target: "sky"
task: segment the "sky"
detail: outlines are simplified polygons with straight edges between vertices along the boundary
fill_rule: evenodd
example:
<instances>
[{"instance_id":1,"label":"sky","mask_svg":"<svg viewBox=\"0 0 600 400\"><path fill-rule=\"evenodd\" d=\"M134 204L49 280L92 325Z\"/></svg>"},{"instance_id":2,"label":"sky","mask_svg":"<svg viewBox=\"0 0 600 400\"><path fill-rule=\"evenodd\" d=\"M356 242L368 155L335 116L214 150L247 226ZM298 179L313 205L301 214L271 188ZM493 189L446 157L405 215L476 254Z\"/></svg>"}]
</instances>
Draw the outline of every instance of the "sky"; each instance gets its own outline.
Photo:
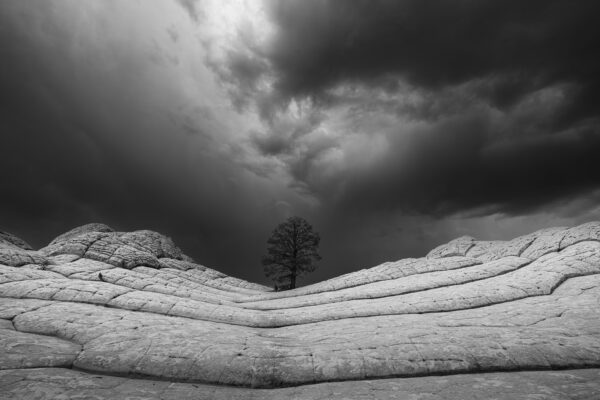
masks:
<instances>
[{"instance_id":1,"label":"sky","mask_svg":"<svg viewBox=\"0 0 600 400\"><path fill-rule=\"evenodd\" d=\"M306 218L321 235L321 261L316 272L299 280L302 285L401 258L423 256L433 247L465 234L482 240L507 239L549 226L571 226L600 218L600 26L597 22L600 6L596 1L381 0L161 0L5 0L0 3L0 194L0 229L14 233L39 248L67 230L89 222L103 222L118 230L153 229L169 236L197 262L244 279L265 283L261 263L268 237L277 224L293 214Z\"/></svg>"}]
</instances>

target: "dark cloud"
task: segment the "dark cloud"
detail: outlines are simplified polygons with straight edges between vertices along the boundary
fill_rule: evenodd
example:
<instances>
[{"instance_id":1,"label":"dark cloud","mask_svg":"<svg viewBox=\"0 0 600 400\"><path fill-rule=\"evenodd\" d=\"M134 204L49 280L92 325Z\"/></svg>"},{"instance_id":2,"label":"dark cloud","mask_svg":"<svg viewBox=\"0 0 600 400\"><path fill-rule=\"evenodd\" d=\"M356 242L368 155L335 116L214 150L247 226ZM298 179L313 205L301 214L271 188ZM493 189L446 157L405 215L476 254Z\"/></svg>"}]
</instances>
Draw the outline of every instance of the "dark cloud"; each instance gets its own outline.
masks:
<instances>
[{"instance_id":1,"label":"dark cloud","mask_svg":"<svg viewBox=\"0 0 600 400\"><path fill-rule=\"evenodd\" d=\"M199 9L197 4L197 0L177 0L177 1L181 6L188 14L191 19L197 22L199 21L202 16L201 10Z\"/></svg>"},{"instance_id":2,"label":"dark cloud","mask_svg":"<svg viewBox=\"0 0 600 400\"><path fill-rule=\"evenodd\" d=\"M213 61L209 64L227 86L233 103L239 111L244 111L249 104L256 101L256 97L259 93L257 86L260 80L266 72L268 67L267 63L262 58L254 56L251 52L237 51L232 50L228 53L225 64L218 61Z\"/></svg>"},{"instance_id":3,"label":"dark cloud","mask_svg":"<svg viewBox=\"0 0 600 400\"><path fill-rule=\"evenodd\" d=\"M315 2L275 1L272 8L273 17L280 30L270 57L279 73L278 89L290 95L316 94L340 82L351 81L385 82L385 76L398 76L421 87L436 88L485 77L492 79L492 84L487 93L493 102L500 105L513 104L523 93L559 81L571 81L586 87L585 94L597 93L598 78L596 72L600 66L600 58L595 50L600 44L600 28L595 19L600 7L593 0L574 3L562 1L445 1L433 3L414 0L361 0L355 1L332 0Z\"/></svg>"},{"instance_id":4,"label":"dark cloud","mask_svg":"<svg viewBox=\"0 0 600 400\"><path fill-rule=\"evenodd\" d=\"M268 131L263 133L253 132L250 138L251 144L255 146L259 151L266 155L275 156L284 156L289 155L299 150L300 142L309 134L315 131L325 119L325 115L317 109L310 108L305 114L297 118L286 116L280 117L274 120L270 120L268 127Z\"/></svg>"},{"instance_id":5,"label":"dark cloud","mask_svg":"<svg viewBox=\"0 0 600 400\"><path fill-rule=\"evenodd\" d=\"M125 1L90 4L43 0L0 3L0 149L0 168L5 175L0 194L0 226L39 246L74 226L98 220L123 230L147 228L165 232L200 262L240 277L264 282L259 261L270 230L285 217L296 214L307 218L322 235L322 266L308 281L314 281L401 257L420 256L434 246L461 234L505 239L549 225L569 225L600 217L600 169L595 166L600 149L597 6L595 2L517 1L268 1L268 16L275 25L273 36L261 44L248 24L229 30L223 20L211 26L209 1L180 0L159 5ZM191 18L182 18L181 5Z\"/></svg>"},{"instance_id":6,"label":"dark cloud","mask_svg":"<svg viewBox=\"0 0 600 400\"><path fill-rule=\"evenodd\" d=\"M389 152L370 168L347 178L351 183L340 182L345 191L340 200L347 212L370 212L385 213L399 209L405 212L441 216L463 211L478 209L485 214L497 212L520 214L547 208L549 203L589 194L600 186L600 170L594 167L600 150L600 131L597 124L577 126L570 130L551 134L505 138L489 138L496 135L492 121L478 113L452 118L421 130L412 131L407 137L393 137L391 147L398 152Z\"/></svg>"},{"instance_id":7,"label":"dark cloud","mask_svg":"<svg viewBox=\"0 0 600 400\"><path fill-rule=\"evenodd\" d=\"M42 1L35 4L3 4L0 8L0 45L4 59L0 66L0 146L3 150L0 167L6 177L0 190L0 223L3 229L25 238L37 247L43 246L60 233L91 221L100 221L121 230L153 229L171 236L189 254L199 261L241 277L262 281L260 259L268 232L278 221L281 214L270 205L280 198L294 204L294 200L278 194L275 185L248 175L226 149L226 138L219 136L227 122L208 107L187 103L178 91L163 85L168 76L148 52L162 52L164 43L132 37L119 41L119 26L115 22L97 38L94 23L104 24L103 17L113 17L102 6L76 42L75 28L63 20L73 17L53 9L57 4ZM255 196L268 188L273 191L272 198ZM161 29L156 31L168 42L172 42ZM83 4L70 11L86 10Z\"/></svg>"},{"instance_id":8,"label":"dark cloud","mask_svg":"<svg viewBox=\"0 0 600 400\"><path fill-rule=\"evenodd\" d=\"M261 53L274 72L273 99L312 99L315 108L331 115L341 107L347 107L347 119L360 114L371 118L371 123L346 124L344 128L374 139L383 138L388 147L371 162L362 162L359 156L345 156L346 160L334 175L322 177L312 151L299 151L302 145L290 132L273 129L269 135L257 137L254 143L259 151L284 163L297 185L327 201L342 204L344 209L363 212L398 211L440 216L477 209L513 214L541 209L551 203L579 196L600 187L600 176L592 166L600 148L600 79L596 71L600 69L600 27L594 19L600 9L596 2L532 1L445 1L433 3L420 1L328 1L272 1L270 11L278 32L268 50ZM328 148L339 148L351 140L345 134L329 140ZM378 120L394 119L397 126L378 127Z\"/></svg>"}]
</instances>

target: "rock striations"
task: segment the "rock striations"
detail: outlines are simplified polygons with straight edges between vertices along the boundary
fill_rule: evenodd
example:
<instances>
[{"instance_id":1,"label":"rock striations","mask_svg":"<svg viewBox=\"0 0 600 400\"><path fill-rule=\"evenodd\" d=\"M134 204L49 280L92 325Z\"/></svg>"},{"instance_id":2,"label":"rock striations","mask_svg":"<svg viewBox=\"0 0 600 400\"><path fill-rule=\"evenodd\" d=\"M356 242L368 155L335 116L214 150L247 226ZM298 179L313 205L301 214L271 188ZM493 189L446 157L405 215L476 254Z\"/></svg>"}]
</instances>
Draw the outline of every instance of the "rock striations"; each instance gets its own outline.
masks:
<instances>
[{"instance_id":1,"label":"rock striations","mask_svg":"<svg viewBox=\"0 0 600 400\"><path fill-rule=\"evenodd\" d=\"M117 232L103 224L88 224L59 236L47 246L35 252L25 241L0 231L0 397L15 398L111 398L129 396L139 398L242 398L246 399L307 398L394 398L437 399L487 398L516 399L542 392L548 399L600 397L600 223L594 222L571 228L546 229L508 241L480 241L465 236L433 249L426 257L389 262L295 290L276 292L267 287L234 278L193 262L168 238L154 231Z\"/></svg>"}]
</instances>

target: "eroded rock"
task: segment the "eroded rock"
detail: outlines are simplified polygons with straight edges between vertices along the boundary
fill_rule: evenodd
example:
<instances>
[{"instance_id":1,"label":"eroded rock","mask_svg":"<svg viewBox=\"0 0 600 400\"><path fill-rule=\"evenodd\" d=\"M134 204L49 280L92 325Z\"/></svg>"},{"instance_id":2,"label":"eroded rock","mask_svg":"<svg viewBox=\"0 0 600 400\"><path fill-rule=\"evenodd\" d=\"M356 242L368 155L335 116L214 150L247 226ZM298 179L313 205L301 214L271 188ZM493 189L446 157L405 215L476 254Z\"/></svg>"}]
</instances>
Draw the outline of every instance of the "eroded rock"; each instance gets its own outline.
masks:
<instances>
[{"instance_id":1,"label":"eroded rock","mask_svg":"<svg viewBox=\"0 0 600 400\"><path fill-rule=\"evenodd\" d=\"M7 232L0 231L0 245L5 244L3 245L9 244L15 246L24 250L33 250L33 249L28 243L21 239Z\"/></svg>"},{"instance_id":2,"label":"eroded rock","mask_svg":"<svg viewBox=\"0 0 600 400\"><path fill-rule=\"evenodd\" d=\"M71 367L73 362L81 350L81 346L70 342L53 337L31 334L17 331L13 329L3 329L0 324L0 349L2 349L2 354L0 357L0 370L5 369L20 369L40 367Z\"/></svg>"},{"instance_id":3,"label":"eroded rock","mask_svg":"<svg viewBox=\"0 0 600 400\"><path fill-rule=\"evenodd\" d=\"M196 383L174 383L152 380L105 376L58 368L44 368L44 369L0 371L0 390L14 400L29 400L42 393L49 399L69 399L92 398L98 400L110 400L118 398L157 400L276 400L289 398L297 400L398 399L425 400L529 400L533 399L556 400L588 400L596 398L600 390L600 369L557 371L528 371L508 373L498 373L370 380L351 382L334 382L308 385L299 387L274 389L251 389L204 385Z\"/></svg>"},{"instance_id":4,"label":"eroded rock","mask_svg":"<svg viewBox=\"0 0 600 400\"><path fill-rule=\"evenodd\" d=\"M394 261L286 292L274 292L264 286L237 279L191 261L168 238L153 231L118 232L97 223L61 235L39 253L0 238L0 258L15 260L0 266L0 331L4 333L2 346L11 350L0 356L0 368L12 369L0 375L0 384L10 393L28 393L24 381L34 390L38 384L50 390L46 393L82 395L93 370L106 375L146 376L178 382L189 381L266 388L342 380L366 382L373 378L458 374L484 388L474 372L600 367L600 223L588 223L578 227L546 229L508 241L480 241L466 236L432 250L427 257ZM181 383L176 391L152 385L141 389L136 380L106 376L106 382L93 386L103 396L114 394L114 385L122 385L133 393L167 397L166 393L200 396L266 396L298 394L297 398L316 394L312 389L283 389L279 392L197 386L198 391ZM350 396L355 383L347 382L320 387L335 398L338 386ZM20 373L20 367L74 367L84 372L65 373L63 369ZM497 381L530 389L533 381L520 381L516 371ZM550 392L559 395L558 380L574 383L577 379L546 372L558 381L548 382ZM410 380L399 379L363 387L394 387ZM70 393L63 386L67 375L75 380ZM449 384L438 393L460 396ZM586 394L598 388L583 379ZM479 393L472 383L466 394ZM419 383L428 378L410 378Z\"/></svg>"},{"instance_id":5,"label":"eroded rock","mask_svg":"<svg viewBox=\"0 0 600 400\"><path fill-rule=\"evenodd\" d=\"M8 266L17 267L24 265L31 264L43 266L48 264L49 262L45 256L39 252L33 251L27 243L13 235L4 232L0 232L0 265L4 265Z\"/></svg>"}]
</instances>

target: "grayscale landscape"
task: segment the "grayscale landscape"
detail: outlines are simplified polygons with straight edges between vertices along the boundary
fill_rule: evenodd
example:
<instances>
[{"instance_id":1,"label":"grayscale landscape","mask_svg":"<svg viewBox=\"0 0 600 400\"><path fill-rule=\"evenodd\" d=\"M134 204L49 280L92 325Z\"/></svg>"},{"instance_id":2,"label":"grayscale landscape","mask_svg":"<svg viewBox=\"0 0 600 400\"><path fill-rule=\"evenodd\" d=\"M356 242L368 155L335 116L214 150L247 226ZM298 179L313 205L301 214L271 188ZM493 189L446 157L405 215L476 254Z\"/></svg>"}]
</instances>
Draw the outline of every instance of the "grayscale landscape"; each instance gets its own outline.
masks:
<instances>
[{"instance_id":1,"label":"grayscale landscape","mask_svg":"<svg viewBox=\"0 0 600 400\"><path fill-rule=\"evenodd\" d=\"M130 396L155 399L210 398L276 399L286 396L296 398L391 398L436 399L534 398L541 392L545 399L592 399L600 393L600 223L594 222L570 228L562 227L542 230L507 241L480 241L465 236L433 249L426 257L402 259L284 292L232 277L192 261L167 237L152 231L116 232L104 224L90 224L68 231L37 252L19 238L3 232L0 250L0 309L1 325L0 390L10 398L26 399L81 398L109 399Z\"/></svg>"},{"instance_id":2,"label":"grayscale landscape","mask_svg":"<svg viewBox=\"0 0 600 400\"><path fill-rule=\"evenodd\" d=\"M358 399L445 400L600 400L600 1L585 0L0 0L0 400Z\"/></svg>"}]
</instances>

